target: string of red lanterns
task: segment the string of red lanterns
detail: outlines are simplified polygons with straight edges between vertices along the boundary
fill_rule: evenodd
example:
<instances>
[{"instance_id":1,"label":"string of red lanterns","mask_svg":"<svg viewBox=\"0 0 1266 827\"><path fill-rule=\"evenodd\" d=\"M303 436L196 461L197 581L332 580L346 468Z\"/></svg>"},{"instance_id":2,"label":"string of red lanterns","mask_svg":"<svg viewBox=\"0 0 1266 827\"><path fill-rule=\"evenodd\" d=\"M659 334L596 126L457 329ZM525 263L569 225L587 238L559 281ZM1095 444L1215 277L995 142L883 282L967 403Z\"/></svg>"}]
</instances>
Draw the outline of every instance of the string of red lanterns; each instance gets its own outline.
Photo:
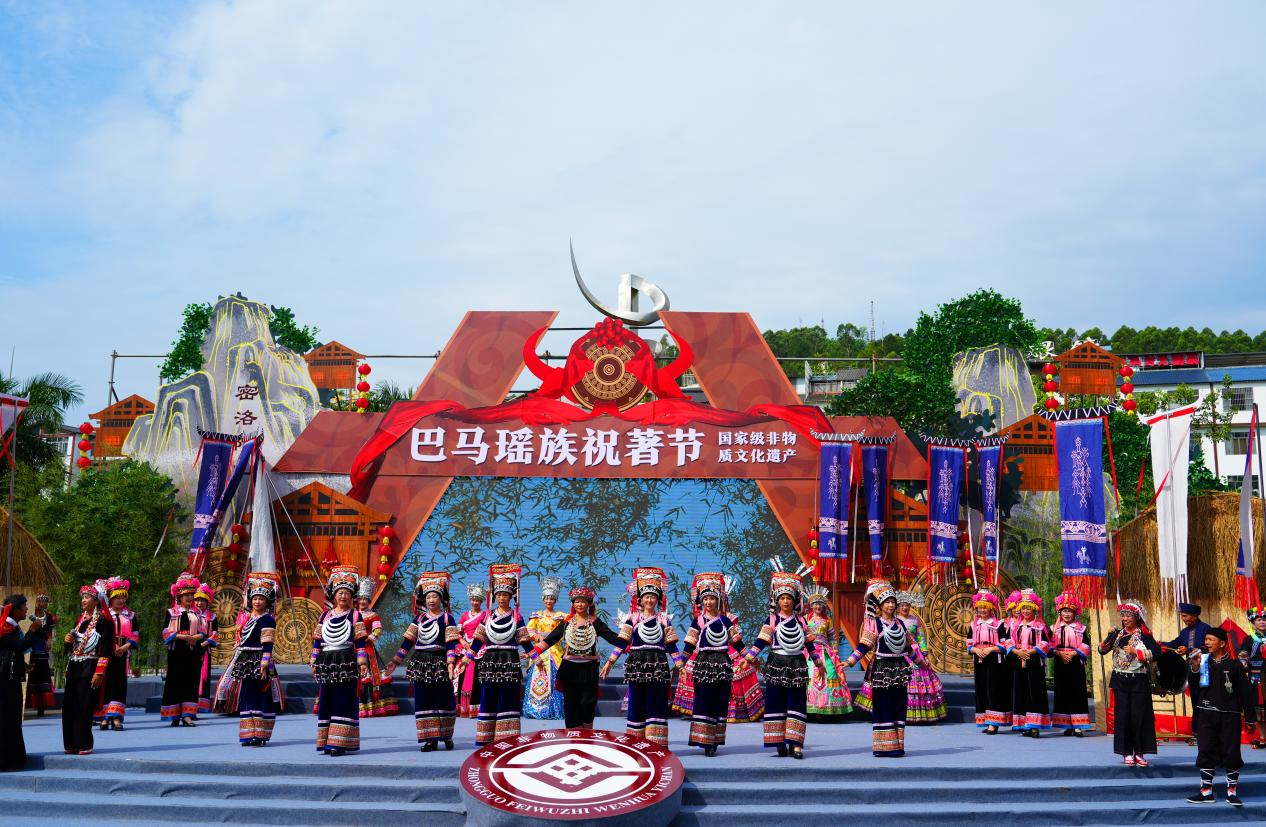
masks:
<instances>
[{"instance_id":1,"label":"string of red lanterns","mask_svg":"<svg viewBox=\"0 0 1266 827\"><path fill-rule=\"evenodd\" d=\"M93 436L95 429L93 425L86 421L79 426L80 438L76 446L79 452L79 456L76 461L77 467L84 471L92 465L92 460L90 455L94 446L94 440Z\"/></svg>"},{"instance_id":2,"label":"string of red lanterns","mask_svg":"<svg viewBox=\"0 0 1266 827\"><path fill-rule=\"evenodd\" d=\"M392 542L397 536L395 529L388 525L380 526L378 531L380 546L379 562L377 566L378 578L379 582L386 582L393 569L390 560Z\"/></svg>"},{"instance_id":3,"label":"string of red lanterns","mask_svg":"<svg viewBox=\"0 0 1266 827\"><path fill-rule=\"evenodd\" d=\"M1052 411L1060 408L1060 402L1057 396L1059 385L1056 379L1058 372L1058 367L1055 363L1048 362L1043 367L1044 380L1043 389L1046 397L1043 404L1046 409Z\"/></svg>"},{"instance_id":4,"label":"string of red lanterns","mask_svg":"<svg viewBox=\"0 0 1266 827\"><path fill-rule=\"evenodd\" d=\"M1125 397L1121 405L1127 416L1135 416L1137 411L1137 402L1133 397L1135 387L1132 379L1135 369L1128 364L1123 364L1119 370L1121 376L1123 381L1120 387L1120 392Z\"/></svg>"},{"instance_id":5,"label":"string of red lanterns","mask_svg":"<svg viewBox=\"0 0 1266 827\"><path fill-rule=\"evenodd\" d=\"M362 362L357 369L360 379L356 386L356 397L354 403L355 409L357 413L363 414L367 412L369 405L369 398L370 384L367 379L372 371L371 366L367 363Z\"/></svg>"},{"instance_id":6,"label":"string of red lanterns","mask_svg":"<svg viewBox=\"0 0 1266 827\"><path fill-rule=\"evenodd\" d=\"M228 555L225 565L230 572L239 573L243 570L245 564L242 556L245 550L244 544L249 540L248 530L241 524L235 524L230 528L231 541L227 548Z\"/></svg>"}]
</instances>

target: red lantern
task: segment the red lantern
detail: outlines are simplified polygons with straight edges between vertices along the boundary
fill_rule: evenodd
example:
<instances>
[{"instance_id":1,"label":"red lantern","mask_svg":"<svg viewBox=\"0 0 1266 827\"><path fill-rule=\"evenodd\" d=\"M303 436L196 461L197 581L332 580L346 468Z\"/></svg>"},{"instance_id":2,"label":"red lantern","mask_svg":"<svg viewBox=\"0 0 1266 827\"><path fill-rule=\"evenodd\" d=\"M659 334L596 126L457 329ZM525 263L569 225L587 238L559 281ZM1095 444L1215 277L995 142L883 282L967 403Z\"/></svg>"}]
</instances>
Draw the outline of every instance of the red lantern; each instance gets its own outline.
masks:
<instances>
[{"instance_id":1,"label":"red lantern","mask_svg":"<svg viewBox=\"0 0 1266 827\"><path fill-rule=\"evenodd\" d=\"M82 456L77 459L77 466L81 469L86 469L91 466L91 458L84 456Z\"/></svg>"},{"instance_id":2,"label":"red lantern","mask_svg":"<svg viewBox=\"0 0 1266 827\"><path fill-rule=\"evenodd\" d=\"M819 535L818 530L815 528L809 529L808 536L808 540L819 540Z\"/></svg>"},{"instance_id":3,"label":"red lantern","mask_svg":"<svg viewBox=\"0 0 1266 827\"><path fill-rule=\"evenodd\" d=\"M84 422L79 428L79 433L86 435L92 434L95 430L92 424L88 422Z\"/></svg>"},{"instance_id":4,"label":"red lantern","mask_svg":"<svg viewBox=\"0 0 1266 827\"><path fill-rule=\"evenodd\" d=\"M1058 400L1052 397L1045 400L1043 404L1045 408L1049 410L1053 410L1059 407L1059 403Z\"/></svg>"},{"instance_id":5,"label":"red lantern","mask_svg":"<svg viewBox=\"0 0 1266 827\"><path fill-rule=\"evenodd\" d=\"M358 366L357 371L361 376L366 376L370 374L372 370L371 366L367 363L363 363Z\"/></svg>"},{"instance_id":6,"label":"red lantern","mask_svg":"<svg viewBox=\"0 0 1266 827\"><path fill-rule=\"evenodd\" d=\"M1120 390L1122 394L1130 394L1134 392L1135 388L1132 382L1127 381L1121 385Z\"/></svg>"},{"instance_id":7,"label":"red lantern","mask_svg":"<svg viewBox=\"0 0 1266 827\"><path fill-rule=\"evenodd\" d=\"M1046 363L1043 368L1043 373L1047 375L1053 375L1057 373L1058 369L1056 365L1052 363Z\"/></svg>"},{"instance_id":8,"label":"red lantern","mask_svg":"<svg viewBox=\"0 0 1266 827\"><path fill-rule=\"evenodd\" d=\"M1133 376L1134 370L1130 365L1126 364L1120 368L1119 372L1121 376L1128 378Z\"/></svg>"},{"instance_id":9,"label":"red lantern","mask_svg":"<svg viewBox=\"0 0 1266 827\"><path fill-rule=\"evenodd\" d=\"M244 567L243 561L232 557L227 564L227 568L234 573L240 573Z\"/></svg>"},{"instance_id":10,"label":"red lantern","mask_svg":"<svg viewBox=\"0 0 1266 827\"><path fill-rule=\"evenodd\" d=\"M364 397L360 397L355 400L355 407L359 409L367 409L369 406L369 400Z\"/></svg>"},{"instance_id":11,"label":"red lantern","mask_svg":"<svg viewBox=\"0 0 1266 827\"><path fill-rule=\"evenodd\" d=\"M1045 392L1051 393L1056 392L1059 387L1058 383L1054 381L1048 381L1043 384L1043 388Z\"/></svg>"},{"instance_id":12,"label":"red lantern","mask_svg":"<svg viewBox=\"0 0 1266 827\"><path fill-rule=\"evenodd\" d=\"M393 527L389 525L382 525L378 531L379 537L385 539L392 539L396 538L397 534Z\"/></svg>"},{"instance_id":13,"label":"red lantern","mask_svg":"<svg viewBox=\"0 0 1266 827\"><path fill-rule=\"evenodd\" d=\"M1137 408L1137 404L1136 400L1132 399L1126 399L1122 404L1123 409L1129 412L1134 412Z\"/></svg>"},{"instance_id":14,"label":"red lantern","mask_svg":"<svg viewBox=\"0 0 1266 827\"><path fill-rule=\"evenodd\" d=\"M92 442L86 439L81 439L77 444L78 449L82 452L89 452L92 448Z\"/></svg>"},{"instance_id":15,"label":"red lantern","mask_svg":"<svg viewBox=\"0 0 1266 827\"><path fill-rule=\"evenodd\" d=\"M391 574L392 568L390 563L381 563L377 566L377 570L380 575L386 576Z\"/></svg>"},{"instance_id":16,"label":"red lantern","mask_svg":"<svg viewBox=\"0 0 1266 827\"><path fill-rule=\"evenodd\" d=\"M241 543L234 541L228 547L228 551L232 554L239 554L243 552L243 547Z\"/></svg>"},{"instance_id":17,"label":"red lantern","mask_svg":"<svg viewBox=\"0 0 1266 827\"><path fill-rule=\"evenodd\" d=\"M360 381L356 386L356 391L363 393L368 393L371 387L369 383L365 381Z\"/></svg>"}]
</instances>

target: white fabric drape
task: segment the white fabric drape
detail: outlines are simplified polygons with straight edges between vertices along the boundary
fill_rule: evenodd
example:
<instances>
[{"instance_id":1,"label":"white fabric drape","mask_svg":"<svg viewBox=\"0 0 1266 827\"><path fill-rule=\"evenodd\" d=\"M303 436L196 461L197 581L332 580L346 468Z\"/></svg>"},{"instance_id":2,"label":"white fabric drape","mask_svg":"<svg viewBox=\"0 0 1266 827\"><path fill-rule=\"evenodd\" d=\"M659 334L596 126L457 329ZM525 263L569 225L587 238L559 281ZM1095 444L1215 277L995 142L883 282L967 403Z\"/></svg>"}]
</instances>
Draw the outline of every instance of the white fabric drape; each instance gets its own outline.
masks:
<instances>
[{"instance_id":1,"label":"white fabric drape","mask_svg":"<svg viewBox=\"0 0 1266 827\"><path fill-rule=\"evenodd\" d=\"M1194 406L1158 414L1148 419L1153 478L1155 484L1159 557L1159 570L1162 584L1177 601L1184 602L1188 599L1187 576L1188 502L1189 449Z\"/></svg>"}]
</instances>

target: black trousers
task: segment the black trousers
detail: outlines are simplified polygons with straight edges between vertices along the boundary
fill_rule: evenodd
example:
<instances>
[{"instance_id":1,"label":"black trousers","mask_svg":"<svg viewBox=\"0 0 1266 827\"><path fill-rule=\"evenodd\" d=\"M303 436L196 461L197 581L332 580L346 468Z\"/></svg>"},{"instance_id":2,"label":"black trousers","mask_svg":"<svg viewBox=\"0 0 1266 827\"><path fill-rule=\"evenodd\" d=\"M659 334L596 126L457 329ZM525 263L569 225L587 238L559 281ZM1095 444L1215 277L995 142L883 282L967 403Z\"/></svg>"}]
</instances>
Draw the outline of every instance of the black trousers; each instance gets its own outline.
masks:
<instances>
[{"instance_id":1,"label":"black trousers","mask_svg":"<svg viewBox=\"0 0 1266 827\"><path fill-rule=\"evenodd\" d=\"M22 695L22 680L0 680L0 770L20 770L26 768L27 758L22 729L23 708Z\"/></svg>"},{"instance_id":2,"label":"black trousers","mask_svg":"<svg viewBox=\"0 0 1266 827\"><path fill-rule=\"evenodd\" d=\"M80 752L93 750L93 721L95 712L99 704L100 690L92 688L91 683L97 662L93 660L81 664L72 662L68 669L63 696L62 725L64 749L69 752Z\"/></svg>"},{"instance_id":3,"label":"black trousers","mask_svg":"<svg viewBox=\"0 0 1266 827\"><path fill-rule=\"evenodd\" d=\"M1241 713L1214 712L1204 709L1198 717L1195 729L1198 752L1196 758L1196 768L1203 770L1213 770L1219 768L1234 771L1241 769L1244 763L1241 754L1241 729L1243 719Z\"/></svg>"},{"instance_id":4,"label":"black trousers","mask_svg":"<svg viewBox=\"0 0 1266 827\"><path fill-rule=\"evenodd\" d=\"M593 725L599 693L598 686L598 666L596 661L572 661L564 660L560 666L557 679L563 695L564 719L566 728L575 728Z\"/></svg>"},{"instance_id":5,"label":"black trousers","mask_svg":"<svg viewBox=\"0 0 1266 827\"><path fill-rule=\"evenodd\" d=\"M1150 690L1150 679L1145 675L1125 675L1117 673L1112 676L1110 685L1113 690L1114 706L1114 752L1119 755L1136 755L1155 754L1157 750L1155 718Z\"/></svg>"}]
</instances>

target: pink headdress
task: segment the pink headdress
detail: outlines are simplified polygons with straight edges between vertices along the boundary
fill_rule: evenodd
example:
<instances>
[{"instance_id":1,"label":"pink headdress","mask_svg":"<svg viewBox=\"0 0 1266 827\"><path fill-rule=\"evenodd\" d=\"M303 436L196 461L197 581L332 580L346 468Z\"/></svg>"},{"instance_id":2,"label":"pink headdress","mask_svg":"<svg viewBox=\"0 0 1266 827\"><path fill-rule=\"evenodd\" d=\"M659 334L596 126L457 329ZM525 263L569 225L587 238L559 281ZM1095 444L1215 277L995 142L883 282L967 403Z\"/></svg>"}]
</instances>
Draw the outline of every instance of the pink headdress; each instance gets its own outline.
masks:
<instances>
[{"instance_id":1,"label":"pink headdress","mask_svg":"<svg viewBox=\"0 0 1266 827\"><path fill-rule=\"evenodd\" d=\"M1073 611L1075 616L1080 615L1083 609L1083 605L1081 601L1073 591L1065 591L1055 598L1055 604L1057 611L1067 608Z\"/></svg>"},{"instance_id":2,"label":"pink headdress","mask_svg":"<svg viewBox=\"0 0 1266 827\"><path fill-rule=\"evenodd\" d=\"M999 601L997 596L989 590L982 589L973 596L973 602L975 607L988 607L992 609L996 612L999 606Z\"/></svg>"}]
</instances>

